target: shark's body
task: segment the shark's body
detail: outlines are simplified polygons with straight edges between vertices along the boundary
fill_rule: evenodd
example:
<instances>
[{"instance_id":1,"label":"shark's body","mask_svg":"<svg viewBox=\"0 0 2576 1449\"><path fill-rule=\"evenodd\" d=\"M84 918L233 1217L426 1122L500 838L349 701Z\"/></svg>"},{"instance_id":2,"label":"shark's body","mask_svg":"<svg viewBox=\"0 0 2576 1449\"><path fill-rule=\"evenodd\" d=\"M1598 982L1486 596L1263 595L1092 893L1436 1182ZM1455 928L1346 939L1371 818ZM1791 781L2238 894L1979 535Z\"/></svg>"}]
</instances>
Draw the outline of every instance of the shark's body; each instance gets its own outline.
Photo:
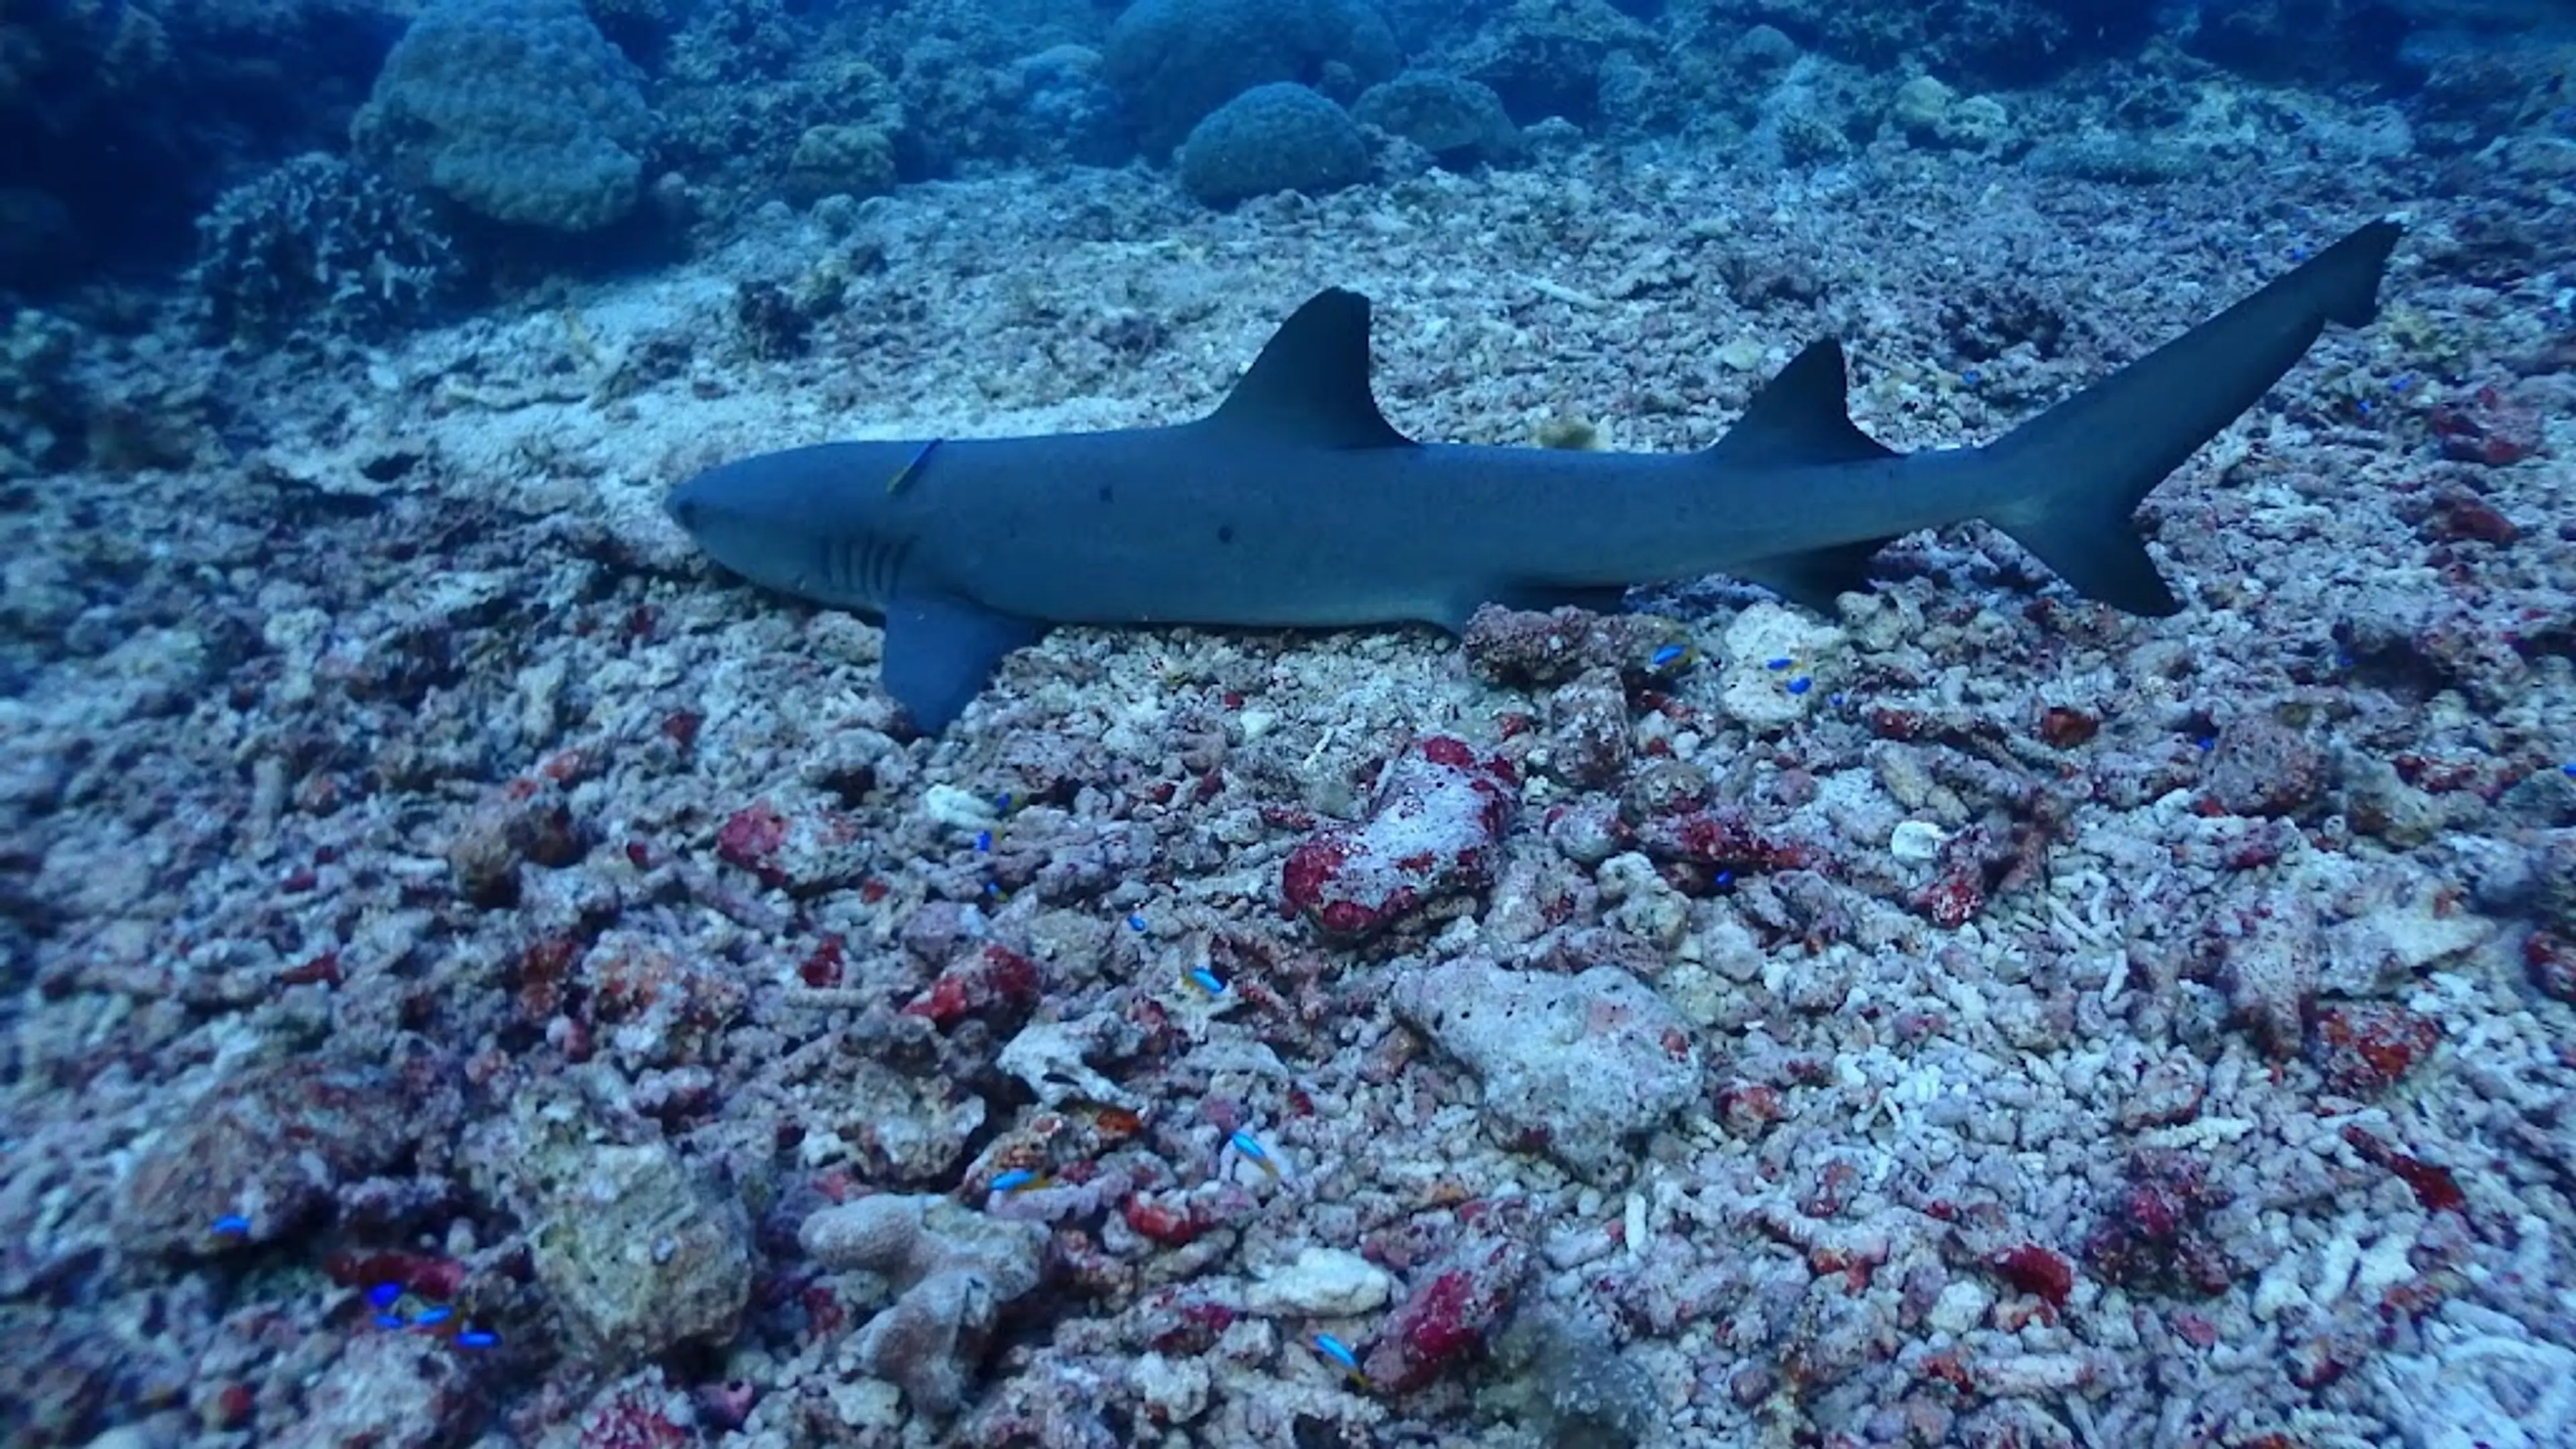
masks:
<instances>
[{"instance_id":1,"label":"shark's body","mask_svg":"<svg viewBox=\"0 0 2576 1449\"><path fill-rule=\"evenodd\" d=\"M1329 627L1418 621L1458 630L1478 605L1603 601L1628 585L1717 574L1745 576L1819 608L1861 582L1868 555L1899 534L1976 518L1999 526L2086 595L2142 615L2178 609L2128 521L2139 499L2295 365L2325 325L2367 322L2397 226L2370 224L2200 327L1984 447L1895 455L1848 421L1843 356L1832 342L1811 346L1763 388L1733 431L1701 452L1654 454L1415 444L1385 422L1370 391L1367 300L1343 290L1320 293L1286 321L1224 404L1204 419L1167 427L1001 439L833 443L758 455L711 469L673 491L667 509L719 563L756 583L825 605L862 609L885 619L884 684L923 729L940 730L981 690L1001 656L1055 623Z\"/></svg>"}]
</instances>

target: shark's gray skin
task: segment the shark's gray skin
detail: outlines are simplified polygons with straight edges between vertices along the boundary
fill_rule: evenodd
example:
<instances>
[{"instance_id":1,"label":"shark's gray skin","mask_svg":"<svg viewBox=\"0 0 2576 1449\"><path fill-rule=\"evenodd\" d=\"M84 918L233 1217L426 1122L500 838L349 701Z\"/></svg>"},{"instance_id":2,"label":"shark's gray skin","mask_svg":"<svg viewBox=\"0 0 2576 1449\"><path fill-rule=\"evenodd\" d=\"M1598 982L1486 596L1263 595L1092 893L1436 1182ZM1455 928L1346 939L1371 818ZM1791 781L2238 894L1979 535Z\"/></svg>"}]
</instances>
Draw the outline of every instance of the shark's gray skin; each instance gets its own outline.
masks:
<instances>
[{"instance_id":1,"label":"shark's gray skin","mask_svg":"<svg viewBox=\"0 0 2576 1449\"><path fill-rule=\"evenodd\" d=\"M1769 381L1725 438L1700 452L1649 454L1415 443L1386 422L1371 395L1367 299L1325 290L1292 314L1213 414L1175 426L988 440L843 442L760 454L707 470L670 494L667 510L716 561L756 585L884 619L883 684L922 730L941 731L982 689L1002 656L1056 623L1332 627L1422 621L1456 632L1479 605L1606 601L1628 585L1728 573L1822 609L1862 582L1870 553L1899 534L1979 518L2003 530L2085 595L2134 614L2167 615L2179 609L2128 520L2140 499L2295 365L2326 324L2367 323L2398 225L2371 223L2206 323L1985 446L1898 455L1864 435L1846 416L1844 355L1832 341L1812 345Z\"/></svg>"}]
</instances>

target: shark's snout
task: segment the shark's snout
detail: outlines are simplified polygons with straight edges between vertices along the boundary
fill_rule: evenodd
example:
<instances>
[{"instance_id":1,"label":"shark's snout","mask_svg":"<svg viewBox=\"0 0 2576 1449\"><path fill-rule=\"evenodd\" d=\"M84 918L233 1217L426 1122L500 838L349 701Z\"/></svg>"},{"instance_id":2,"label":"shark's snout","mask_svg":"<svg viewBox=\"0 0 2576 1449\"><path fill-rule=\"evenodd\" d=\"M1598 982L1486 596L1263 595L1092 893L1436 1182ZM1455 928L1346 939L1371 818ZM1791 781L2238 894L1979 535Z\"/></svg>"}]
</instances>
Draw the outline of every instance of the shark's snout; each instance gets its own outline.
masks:
<instances>
[{"instance_id":1,"label":"shark's snout","mask_svg":"<svg viewBox=\"0 0 2576 1449\"><path fill-rule=\"evenodd\" d=\"M664 498L662 504L666 516L679 526L694 535L699 531L704 512L702 474L690 478L671 490Z\"/></svg>"}]
</instances>

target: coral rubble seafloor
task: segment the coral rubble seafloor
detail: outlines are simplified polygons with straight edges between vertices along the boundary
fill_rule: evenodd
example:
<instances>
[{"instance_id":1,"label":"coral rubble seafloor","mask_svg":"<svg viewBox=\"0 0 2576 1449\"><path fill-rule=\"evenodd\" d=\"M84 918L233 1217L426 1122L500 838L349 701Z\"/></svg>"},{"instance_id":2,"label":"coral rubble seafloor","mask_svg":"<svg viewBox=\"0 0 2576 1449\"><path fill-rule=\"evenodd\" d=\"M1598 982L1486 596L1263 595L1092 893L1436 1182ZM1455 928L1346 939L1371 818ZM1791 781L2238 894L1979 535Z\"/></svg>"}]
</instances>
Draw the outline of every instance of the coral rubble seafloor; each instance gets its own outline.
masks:
<instances>
[{"instance_id":1,"label":"coral rubble seafloor","mask_svg":"<svg viewBox=\"0 0 2576 1449\"><path fill-rule=\"evenodd\" d=\"M332 144L204 178L194 264L81 277L73 232L160 224L46 172L0 194L16 219L0 353L0 1434L23 1445L2531 1445L2576 1441L2576 341L2569 49L2509 40L2532 6L2355 7L2203 4L2190 34L2094 26L2080 4L1965 6L1955 27L1871 5L1353 4L893 7L904 33L837 11L442 0L361 34ZM2372 325L2329 332L2281 386L2146 500L2140 520L2187 609L2142 621L2087 603L1979 526L1898 540L1830 619L1715 580L1639 591L1626 614L1484 612L1466 634L1055 630L936 739L911 731L877 685L878 629L725 579L659 511L670 485L731 456L834 437L999 435L1177 421L1210 408L1287 310L1324 285L1375 298L1377 387L1392 422L1422 439L1680 450L1713 442L1767 374L1819 336L1851 348L1856 421L1903 450L1985 440L2378 214L2408 222ZM17 22L25 67L120 55L210 106L208 19L141 5ZM561 102L547 125L504 126L473 96L522 84ZM86 110L57 117L63 146L160 132ZM1265 140L1271 112L1323 150Z\"/></svg>"}]
</instances>

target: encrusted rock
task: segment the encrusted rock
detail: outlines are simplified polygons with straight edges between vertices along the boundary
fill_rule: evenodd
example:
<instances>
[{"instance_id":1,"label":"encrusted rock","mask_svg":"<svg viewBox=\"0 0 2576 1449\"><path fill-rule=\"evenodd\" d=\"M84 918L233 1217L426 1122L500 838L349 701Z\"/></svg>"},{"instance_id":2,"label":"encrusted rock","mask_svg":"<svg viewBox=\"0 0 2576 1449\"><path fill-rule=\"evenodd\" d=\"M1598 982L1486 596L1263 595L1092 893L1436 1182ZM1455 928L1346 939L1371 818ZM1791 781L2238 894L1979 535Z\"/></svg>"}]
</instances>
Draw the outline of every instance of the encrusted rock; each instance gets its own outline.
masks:
<instances>
[{"instance_id":1,"label":"encrusted rock","mask_svg":"<svg viewBox=\"0 0 2576 1449\"><path fill-rule=\"evenodd\" d=\"M1691 762L1658 758L1636 771L1620 795L1620 812L1631 823L1692 808L1708 800L1712 784L1705 769Z\"/></svg>"},{"instance_id":2,"label":"encrusted rock","mask_svg":"<svg viewBox=\"0 0 2576 1449\"><path fill-rule=\"evenodd\" d=\"M2267 715L2255 715L2232 721L2219 730L2209 753L2205 779L2212 802L2232 815L2293 816L2308 814L2318 806L2331 782L2330 758L2308 734Z\"/></svg>"},{"instance_id":3,"label":"encrusted rock","mask_svg":"<svg viewBox=\"0 0 2576 1449\"><path fill-rule=\"evenodd\" d=\"M687 1168L666 1143L611 1144L574 1142L555 1136L523 1168L534 1193L531 1265L575 1339L591 1356L608 1363L632 1363L694 1342L720 1342L732 1335L750 1296L753 1272L750 1222L737 1196Z\"/></svg>"},{"instance_id":4,"label":"encrusted rock","mask_svg":"<svg viewBox=\"0 0 2576 1449\"><path fill-rule=\"evenodd\" d=\"M1490 683L1520 687L1561 685L1594 667L1614 670L1624 683L1641 686L1668 683L1696 662L1687 631L1674 621L1646 614L1597 614L1571 606L1540 613L1487 605L1472 615L1461 642L1471 669Z\"/></svg>"},{"instance_id":5,"label":"encrusted rock","mask_svg":"<svg viewBox=\"0 0 2576 1449\"><path fill-rule=\"evenodd\" d=\"M279 1449L333 1449L358 1443L385 1449L426 1449L459 1441L485 1399L456 1350L427 1334L364 1333L353 1335L328 1369L302 1388L298 1410L287 1428L272 1441Z\"/></svg>"},{"instance_id":6,"label":"encrusted rock","mask_svg":"<svg viewBox=\"0 0 2576 1449\"><path fill-rule=\"evenodd\" d=\"M2206 949L2215 958L2217 978L2237 1019L2248 1023L2271 1055L2284 1058L2298 1050L2304 1035L2305 1014L2317 988L2324 952L2324 937L2312 907L2295 896L2277 892L2252 908L2220 913L2207 928Z\"/></svg>"},{"instance_id":7,"label":"encrusted rock","mask_svg":"<svg viewBox=\"0 0 2576 1449\"><path fill-rule=\"evenodd\" d=\"M1282 870L1282 888L1286 903L1330 936L1354 939L1372 935L1442 896L1483 888L1490 880L1501 840L1517 802L1515 771L1502 759L1482 755L1460 739L1437 735L1419 741L1385 767L1369 817L1359 824L1334 826L1316 833L1291 853Z\"/></svg>"},{"instance_id":8,"label":"encrusted rock","mask_svg":"<svg viewBox=\"0 0 2576 1449\"><path fill-rule=\"evenodd\" d=\"M1539 1430L1547 1444L1592 1446L1596 1449L1622 1449L1645 1442L1662 1416L1651 1381L1642 1370L1621 1357L1615 1345L1594 1325L1558 1311L1534 1306L1519 1313L1496 1334L1489 1350L1504 1379L1495 1397L1511 1406L1523 1423Z\"/></svg>"},{"instance_id":9,"label":"encrusted rock","mask_svg":"<svg viewBox=\"0 0 2576 1449\"><path fill-rule=\"evenodd\" d=\"M119 1188L115 1218L129 1248L143 1252L209 1252L275 1240L308 1224L328 1208L340 1186L388 1169L429 1133L445 1131L457 1108L452 1093L423 1080L435 1067L424 1055L411 1073L305 1058L243 1068L192 1104L184 1116L140 1149Z\"/></svg>"},{"instance_id":10,"label":"encrusted rock","mask_svg":"<svg viewBox=\"0 0 2576 1449\"><path fill-rule=\"evenodd\" d=\"M1616 670L1595 666L1553 692L1547 702L1548 772L1561 782L1578 787L1599 787L1616 781L1627 768L1632 754L1626 695Z\"/></svg>"},{"instance_id":11,"label":"encrusted rock","mask_svg":"<svg viewBox=\"0 0 2576 1449\"><path fill-rule=\"evenodd\" d=\"M1624 971L1599 966L1570 977L1509 971L1488 963L1462 962L1411 972L1398 980L1393 999L1396 1012L1473 1071L1483 1084L1487 1128L1508 1146L1545 1152L1595 1183L1622 1181L1635 1166L1632 1140L1657 1127L1700 1095L1700 1060L1686 1023L1660 996Z\"/></svg>"},{"instance_id":12,"label":"encrusted rock","mask_svg":"<svg viewBox=\"0 0 2576 1449\"><path fill-rule=\"evenodd\" d=\"M1544 830L1549 841L1564 857L1580 865L1597 866L1625 848L1628 832L1616 808L1604 798L1588 797L1551 809Z\"/></svg>"},{"instance_id":13,"label":"encrusted rock","mask_svg":"<svg viewBox=\"0 0 2576 1449\"><path fill-rule=\"evenodd\" d=\"M1458 1210L1459 1234L1444 1254L1410 1277L1405 1300L1385 1318L1381 1334L1362 1364L1371 1382L1401 1394L1423 1386L1449 1364L1483 1343L1511 1312L1532 1265L1532 1227L1526 1202L1517 1200L1467 1202Z\"/></svg>"},{"instance_id":14,"label":"encrusted rock","mask_svg":"<svg viewBox=\"0 0 2576 1449\"><path fill-rule=\"evenodd\" d=\"M567 797L559 785L544 781L516 780L492 794L460 825L445 854L459 893L476 904L491 907L515 903L520 893L519 870L522 864L559 869L578 860L583 850L582 834L574 820Z\"/></svg>"}]
</instances>

